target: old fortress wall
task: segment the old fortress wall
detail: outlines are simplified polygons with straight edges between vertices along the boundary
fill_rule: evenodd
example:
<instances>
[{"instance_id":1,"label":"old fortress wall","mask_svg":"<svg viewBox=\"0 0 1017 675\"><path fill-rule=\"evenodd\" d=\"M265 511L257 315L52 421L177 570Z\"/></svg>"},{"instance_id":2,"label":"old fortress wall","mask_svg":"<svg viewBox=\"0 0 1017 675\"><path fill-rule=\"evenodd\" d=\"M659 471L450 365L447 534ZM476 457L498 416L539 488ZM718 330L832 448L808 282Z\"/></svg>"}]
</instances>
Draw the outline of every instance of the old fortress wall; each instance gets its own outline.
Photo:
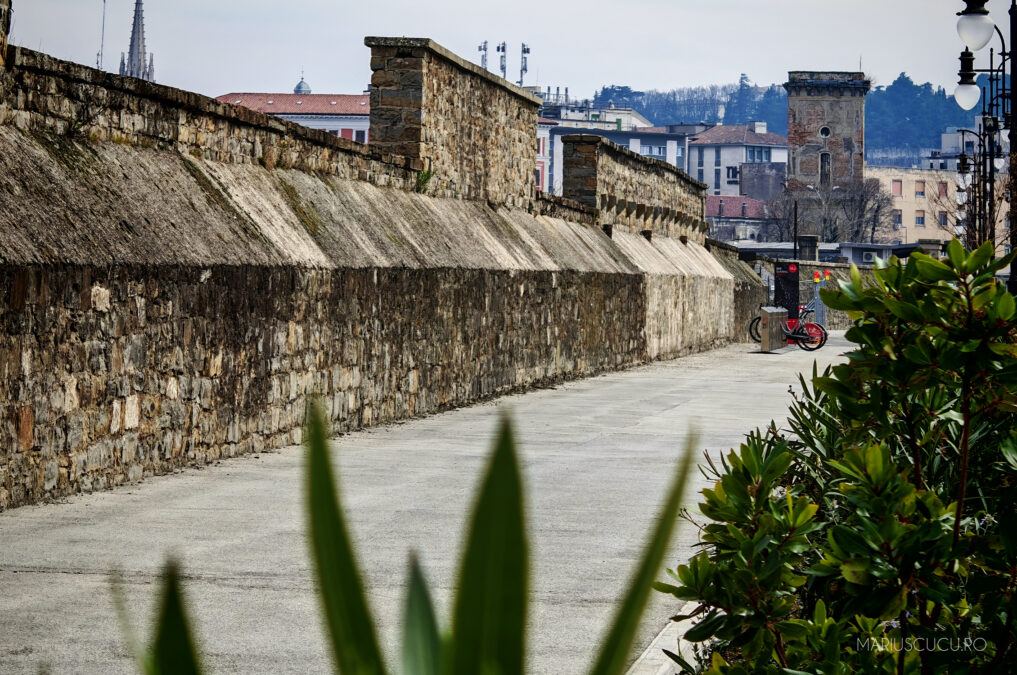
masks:
<instances>
[{"instance_id":1,"label":"old fortress wall","mask_svg":"<svg viewBox=\"0 0 1017 675\"><path fill-rule=\"evenodd\" d=\"M466 63L428 40L371 38L373 79L370 147L186 92L101 72L12 46L0 75L0 509L138 480L144 476L299 442L308 399L319 396L338 432L459 406L507 392L711 348L731 339L734 279L703 246L703 191L695 181L601 141L575 143L590 161L573 167L583 186L572 200L542 196L533 189L537 104L528 94Z\"/></svg>"}]
</instances>

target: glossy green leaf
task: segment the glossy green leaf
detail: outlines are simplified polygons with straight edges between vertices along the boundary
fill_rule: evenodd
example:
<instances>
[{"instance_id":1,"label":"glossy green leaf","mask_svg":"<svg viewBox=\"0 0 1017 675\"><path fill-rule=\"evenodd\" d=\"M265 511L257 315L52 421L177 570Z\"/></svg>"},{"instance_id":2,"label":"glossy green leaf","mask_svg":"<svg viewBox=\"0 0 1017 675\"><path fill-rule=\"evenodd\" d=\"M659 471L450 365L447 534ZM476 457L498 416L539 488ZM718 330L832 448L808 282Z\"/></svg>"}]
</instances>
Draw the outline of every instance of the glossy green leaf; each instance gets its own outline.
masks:
<instances>
[{"instance_id":1,"label":"glossy green leaf","mask_svg":"<svg viewBox=\"0 0 1017 675\"><path fill-rule=\"evenodd\" d=\"M915 258L917 269L926 279L933 280L955 280L959 277L956 272L946 265L930 257L919 254L912 254Z\"/></svg>"},{"instance_id":2,"label":"glossy green leaf","mask_svg":"<svg viewBox=\"0 0 1017 675\"><path fill-rule=\"evenodd\" d=\"M965 265L967 255L962 245L958 239L954 238L947 244L947 254L953 268L959 273L963 273L967 271Z\"/></svg>"},{"instance_id":3,"label":"glossy green leaf","mask_svg":"<svg viewBox=\"0 0 1017 675\"><path fill-rule=\"evenodd\" d=\"M460 568L454 612L451 673L461 675L495 673L506 675L522 673L525 660L525 630L528 587L528 544L524 526L522 485L510 423L502 419L494 454L483 482L468 533L468 539Z\"/></svg>"},{"instance_id":4,"label":"glossy green leaf","mask_svg":"<svg viewBox=\"0 0 1017 675\"><path fill-rule=\"evenodd\" d=\"M1013 295L1006 293L1001 296L997 302L996 311L997 317L1003 320L1008 320L1012 318L1015 312L1015 301Z\"/></svg>"},{"instance_id":5,"label":"glossy green leaf","mask_svg":"<svg viewBox=\"0 0 1017 675\"><path fill-rule=\"evenodd\" d=\"M403 647L402 655L403 675L439 675L441 661L441 641L430 595L416 556L411 556L407 600L405 612Z\"/></svg>"},{"instance_id":6,"label":"glossy green leaf","mask_svg":"<svg viewBox=\"0 0 1017 675\"><path fill-rule=\"evenodd\" d=\"M180 587L178 566L174 561L170 561L164 573L163 596L155 638L149 658L149 672L155 675L195 675L201 672L196 650L184 608L185 605Z\"/></svg>"},{"instance_id":7,"label":"glossy green leaf","mask_svg":"<svg viewBox=\"0 0 1017 675\"><path fill-rule=\"evenodd\" d=\"M693 466L694 448L698 446L695 434L690 434L653 532L620 606L616 612L614 622L603 641L599 654L591 671L591 675L620 675L624 671L640 620L648 600L652 584L660 569L670 541L676 521L683 505L684 488Z\"/></svg>"},{"instance_id":8,"label":"glossy green leaf","mask_svg":"<svg viewBox=\"0 0 1017 675\"><path fill-rule=\"evenodd\" d=\"M727 618L725 615L717 612L712 612L705 617L695 626L684 634L684 639L691 642L702 642L714 636L723 626Z\"/></svg>"},{"instance_id":9,"label":"glossy green leaf","mask_svg":"<svg viewBox=\"0 0 1017 675\"><path fill-rule=\"evenodd\" d=\"M340 505L338 490L329 460L326 427L317 405L311 404L306 434L309 450L308 475L311 546L333 654L340 672L344 675L380 675L385 672L372 619L364 593L363 586Z\"/></svg>"},{"instance_id":10,"label":"glossy green leaf","mask_svg":"<svg viewBox=\"0 0 1017 675\"><path fill-rule=\"evenodd\" d=\"M994 246L992 242L986 241L983 245L970 254L965 265L964 271L968 273L974 273L985 265L990 259L994 252Z\"/></svg>"}]
</instances>

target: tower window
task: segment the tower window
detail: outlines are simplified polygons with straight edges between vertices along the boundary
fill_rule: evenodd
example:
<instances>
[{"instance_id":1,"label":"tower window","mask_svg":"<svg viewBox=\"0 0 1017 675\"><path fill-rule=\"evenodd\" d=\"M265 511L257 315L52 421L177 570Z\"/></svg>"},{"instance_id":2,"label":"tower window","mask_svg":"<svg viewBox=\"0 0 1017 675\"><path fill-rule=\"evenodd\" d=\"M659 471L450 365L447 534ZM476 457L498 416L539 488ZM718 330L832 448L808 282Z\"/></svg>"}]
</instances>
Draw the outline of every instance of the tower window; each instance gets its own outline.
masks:
<instances>
[{"instance_id":1,"label":"tower window","mask_svg":"<svg viewBox=\"0 0 1017 675\"><path fill-rule=\"evenodd\" d=\"M830 153L822 153L820 156L820 183L824 186L829 186L831 182L831 158Z\"/></svg>"},{"instance_id":2,"label":"tower window","mask_svg":"<svg viewBox=\"0 0 1017 675\"><path fill-rule=\"evenodd\" d=\"M820 130L820 135L825 138L827 138L831 135L831 131L829 127L827 126L823 126Z\"/></svg>"}]
</instances>

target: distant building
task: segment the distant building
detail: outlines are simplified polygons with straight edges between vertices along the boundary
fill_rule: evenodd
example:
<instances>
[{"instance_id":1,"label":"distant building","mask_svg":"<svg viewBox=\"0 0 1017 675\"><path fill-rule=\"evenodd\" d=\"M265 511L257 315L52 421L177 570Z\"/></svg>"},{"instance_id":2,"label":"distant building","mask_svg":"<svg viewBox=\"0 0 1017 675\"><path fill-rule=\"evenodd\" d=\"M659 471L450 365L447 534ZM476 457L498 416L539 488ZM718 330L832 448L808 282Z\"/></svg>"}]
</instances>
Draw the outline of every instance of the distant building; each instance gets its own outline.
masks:
<instances>
[{"instance_id":1,"label":"distant building","mask_svg":"<svg viewBox=\"0 0 1017 675\"><path fill-rule=\"evenodd\" d=\"M312 94L309 84L301 77L292 94L280 93L233 93L217 96L218 101L242 106L358 142L369 143L370 111L370 97L368 93L354 95L340 94Z\"/></svg>"},{"instance_id":2,"label":"distant building","mask_svg":"<svg viewBox=\"0 0 1017 675\"><path fill-rule=\"evenodd\" d=\"M741 240L758 241L769 219L769 215L766 204L762 201L742 196L706 195L706 221L710 224L709 237L728 242Z\"/></svg>"},{"instance_id":3,"label":"distant building","mask_svg":"<svg viewBox=\"0 0 1017 675\"><path fill-rule=\"evenodd\" d=\"M715 195L727 195L736 196L741 194L741 172L743 164L786 164L788 160L787 138L767 131L766 122L752 122L747 125L722 125L714 126L689 139L686 169L691 176L708 185L708 191Z\"/></svg>"},{"instance_id":4,"label":"distant building","mask_svg":"<svg viewBox=\"0 0 1017 675\"><path fill-rule=\"evenodd\" d=\"M607 130L603 128L566 126L558 120L547 120L559 123L555 126L549 129L551 148L551 192L560 195L562 185L564 148L561 136L576 134L590 134L600 136L634 152L656 159L664 161L680 169L685 170L685 156L689 135L684 133L672 133L662 132L651 127L635 129L627 131Z\"/></svg>"},{"instance_id":5,"label":"distant building","mask_svg":"<svg viewBox=\"0 0 1017 675\"><path fill-rule=\"evenodd\" d=\"M974 134L962 132L956 127L948 127L945 132L941 134L941 147L937 150L932 150L928 156L922 158L922 167L928 169L935 169L953 172L957 171L959 158L962 153L967 155L969 162L978 152L977 139ZM1009 140L1007 134L999 134L999 149L998 154L1001 159L1009 156ZM1002 161L996 167L997 173L1009 174L1009 161ZM974 119L971 129L982 132L983 120L980 116Z\"/></svg>"},{"instance_id":6,"label":"distant building","mask_svg":"<svg viewBox=\"0 0 1017 675\"><path fill-rule=\"evenodd\" d=\"M552 94L549 86L545 92L536 92L544 101L539 113L542 118L554 120L562 127L605 130L626 131L652 127L652 123L632 108L620 108L611 103L607 106L595 106L591 100L578 101L569 99L567 87L563 96L556 92Z\"/></svg>"},{"instance_id":7,"label":"distant building","mask_svg":"<svg viewBox=\"0 0 1017 675\"><path fill-rule=\"evenodd\" d=\"M148 81L155 82L154 67L154 55L150 54L146 55L142 0L136 0L129 50L126 54L122 51L119 74Z\"/></svg>"},{"instance_id":8,"label":"distant building","mask_svg":"<svg viewBox=\"0 0 1017 675\"><path fill-rule=\"evenodd\" d=\"M544 192L553 192L553 186L548 183L551 176L551 152L552 144L550 135L551 129L558 125L556 121L543 118L538 118L536 175L537 189Z\"/></svg>"},{"instance_id":9,"label":"distant building","mask_svg":"<svg viewBox=\"0 0 1017 675\"><path fill-rule=\"evenodd\" d=\"M11 0L0 0L0 67L4 66L6 62L6 53L9 31L10 31L12 11L11 4Z\"/></svg>"},{"instance_id":10,"label":"distant building","mask_svg":"<svg viewBox=\"0 0 1017 675\"><path fill-rule=\"evenodd\" d=\"M761 163L744 163L739 166L739 191L741 195L766 202L777 200L784 190L787 178L787 162L765 162Z\"/></svg>"},{"instance_id":11,"label":"distant building","mask_svg":"<svg viewBox=\"0 0 1017 675\"><path fill-rule=\"evenodd\" d=\"M948 241L957 236L958 230L957 216L958 206L956 199L956 175L947 171L890 167L870 167L865 168L867 178L878 180L882 188L892 196L891 230L886 237L891 243L908 244L929 240Z\"/></svg>"},{"instance_id":12,"label":"distant building","mask_svg":"<svg viewBox=\"0 0 1017 675\"><path fill-rule=\"evenodd\" d=\"M834 186L860 185L865 177L864 143L865 135L865 99L872 85L863 72L832 72L792 71L784 86L788 93L788 145L790 149L789 182L795 185Z\"/></svg>"}]
</instances>

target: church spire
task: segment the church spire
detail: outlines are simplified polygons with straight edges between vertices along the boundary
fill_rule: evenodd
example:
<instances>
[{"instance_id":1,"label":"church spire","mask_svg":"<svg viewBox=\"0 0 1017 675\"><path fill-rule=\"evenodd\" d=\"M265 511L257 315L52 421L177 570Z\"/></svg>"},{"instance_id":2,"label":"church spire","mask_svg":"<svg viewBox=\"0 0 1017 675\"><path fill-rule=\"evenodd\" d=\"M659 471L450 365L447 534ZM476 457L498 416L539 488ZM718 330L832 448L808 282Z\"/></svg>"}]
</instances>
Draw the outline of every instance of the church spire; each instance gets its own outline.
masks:
<instances>
[{"instance_id":1,"label":"church spire","mask_svg":"<svg viewBox=\"0 0 1017 675\"><path fill-rule=\"evenodd\" d=\"M154 81L154 67L150 67L150 62L146 64L146 56L142 0L136 0L134 12L134 17L129 49L126 59L122 58L120 74L150 81Z\"/></svg>"}]
</instances>

